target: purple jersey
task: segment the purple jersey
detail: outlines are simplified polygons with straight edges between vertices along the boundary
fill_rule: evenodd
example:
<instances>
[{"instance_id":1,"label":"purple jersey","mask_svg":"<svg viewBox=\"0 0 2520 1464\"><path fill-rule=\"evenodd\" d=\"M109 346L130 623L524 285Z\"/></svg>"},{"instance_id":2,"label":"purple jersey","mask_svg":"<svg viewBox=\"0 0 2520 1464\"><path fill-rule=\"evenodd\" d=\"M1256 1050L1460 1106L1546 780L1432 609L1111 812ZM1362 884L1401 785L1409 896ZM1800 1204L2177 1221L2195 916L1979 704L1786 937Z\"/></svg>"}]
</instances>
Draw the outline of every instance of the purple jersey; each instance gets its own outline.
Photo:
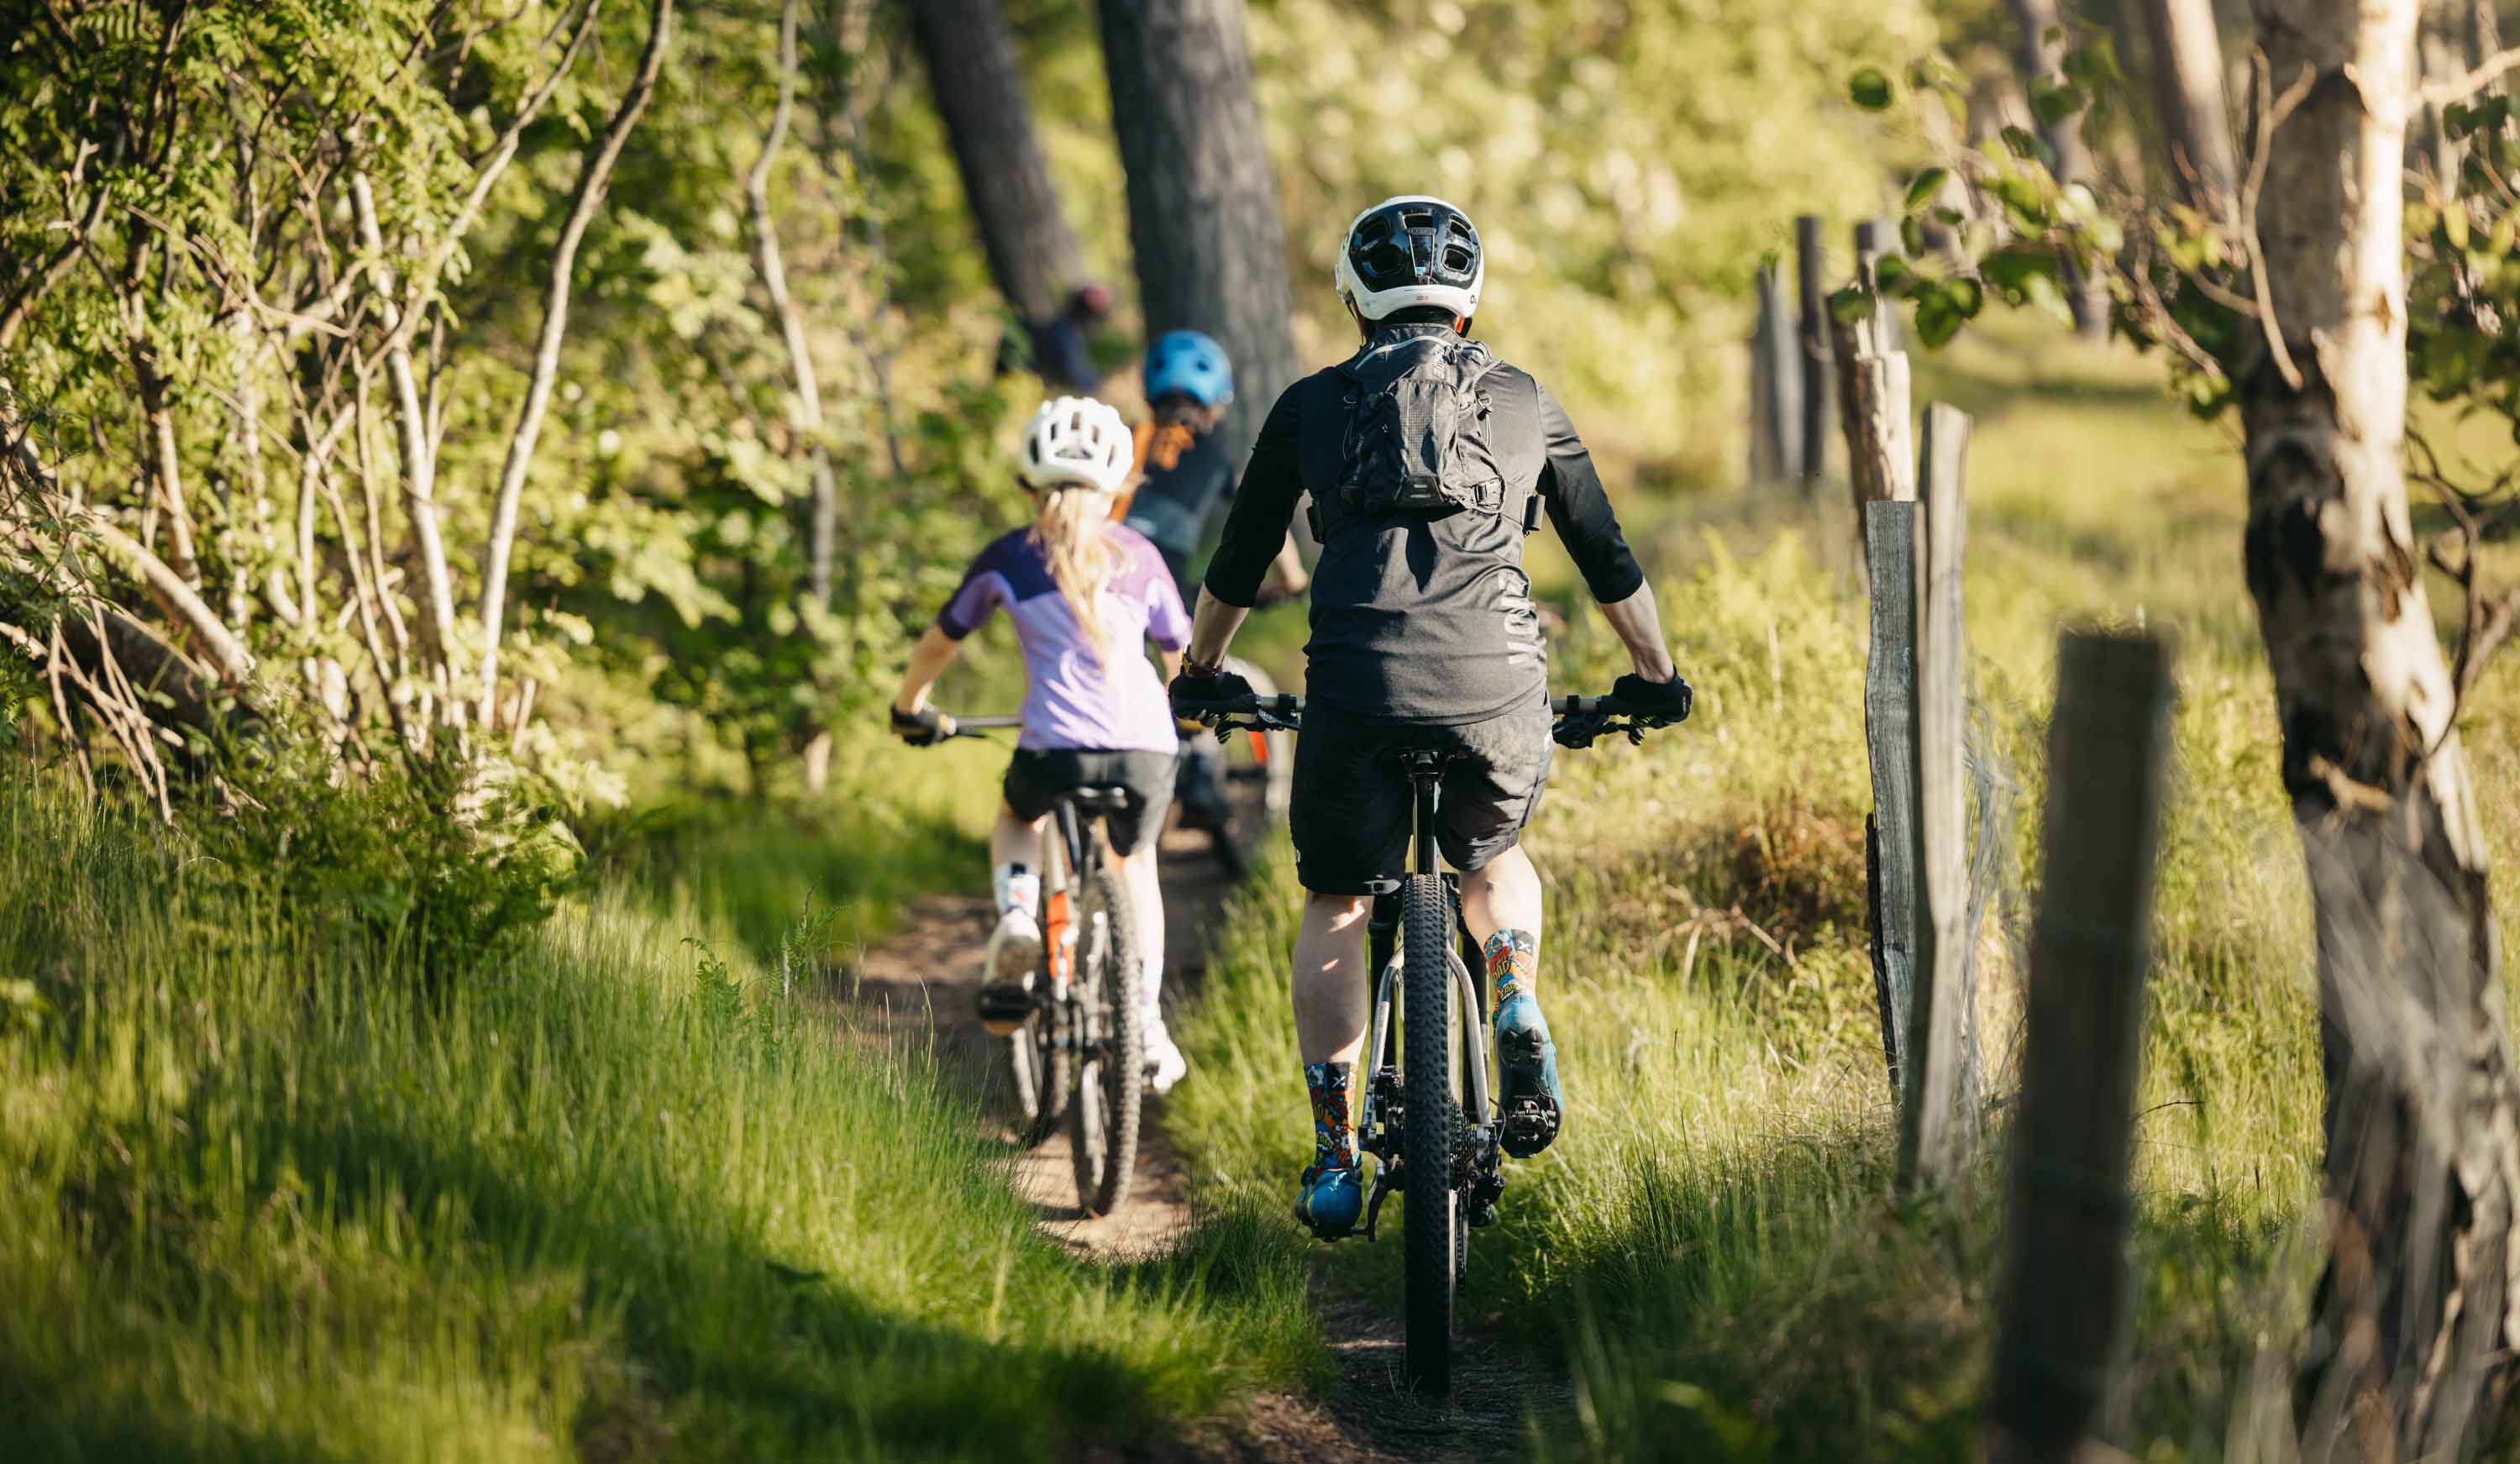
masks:
<instances>
[{"instance_id":1,"label":"purple jersey","mask_svg":"<svg viewBox=\"0 0 2520 1464\"><path fill-rule=\"evenodd\" d=\"M1186 645L1190 621L1162 557L1148 539L1121 524L1108 524L1104 530L1118 566L1099 599L1100 621L1110 632L1111 665L1099 658L1058 589L1029 528L1010 532L981 551L935 624L957 642L971 634L1001 605L1009 610L1025 657L1028 681L1018 746L1032 750L1072 749L1174 752L1179 743L1163 684L1142 647L1148 639L1171 651Z\"/></svg>"}]
</instances>

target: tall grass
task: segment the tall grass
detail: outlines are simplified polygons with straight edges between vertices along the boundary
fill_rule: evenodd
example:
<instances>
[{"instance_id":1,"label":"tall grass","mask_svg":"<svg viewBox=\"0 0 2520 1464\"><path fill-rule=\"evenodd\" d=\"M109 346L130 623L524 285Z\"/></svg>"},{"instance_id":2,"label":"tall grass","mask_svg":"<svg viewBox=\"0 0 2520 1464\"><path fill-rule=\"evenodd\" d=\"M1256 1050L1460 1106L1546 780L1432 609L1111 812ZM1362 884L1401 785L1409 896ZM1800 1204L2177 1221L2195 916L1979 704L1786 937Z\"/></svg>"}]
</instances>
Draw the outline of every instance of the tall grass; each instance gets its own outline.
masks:
<instances>
[{"instance_id":1,"label":"tall grass","mask_svg":"<svg viewBox=\"0 0 2520 1464\"><path fill-rule=\"evenodd\" d=\"M756 964L737 932L685 907L657 913L619 889L574 903L463 981L429 983L362 923L215 862L150 822L83 809L20 777L0 786L0 1406L11 1458L1068 1458L1082 1438L1165 1437L1257 1386L1298 1381L1317 1356L1287 1238L1229 1214L1162 1263L1113 1269L1077 1263L1038 1238L961 1096L916 1059L886 1060L847 1031L836 1007Z\"/></svg>"},{"instance_id":2,"label":"tall grass","mask_svg":"<svg viewBox=\"0 0 2520 1464\"><path fill-rule=\"evenodd\" d=\"M1890 1106L1864 936L1862 633L1843 510L1680 500L1629 515L1663 566L1694 565L1661 592L1679 661L1701 688L1697 718L1647 744L1562 754L1531 835L1550 900L1540 986L1568 1076L1567 1129L1548 1157L1511 1168L1500 1226L1475 1238L1469 1309L1575 1377L1575 1419L1535 1434L1542 1455L1608 1459L1947 1459L1970 1452L1989 1368L2001 1244L2001 1107L1985 1163L1946 1202L1905 1206L1890 1197ZM2002 333L1928 364L1922 388L1977 412L1968 580L1977 785L1994 802L2001 884L1983 943L1985 1043L2002 1096L2014 1040L2058 621L2173 622L2182 637L2176 770L2163 853L2138 1156L2134 1350L2103 1427L2137 1456L2218 1458L2300 1336L2317 1255L2305 1221L2318 1185L2320 1088L2306 886L2276 774L2272 698L2238 568L2240 483L2228 444L2160 399L2140 362L2029 351ZM1210 1193L1285 1205L1309 1144L1282 976L1296 892L1282 864L1247 894L1211 968L1206 1000L1177 1027L1202 1080L1172 1100L1173 1133ZM2498 687L2474 709L2470 733L2498 856L2508 862L2520 812L2511 690ZM1581 609L1552 674L1561 690L1607 683L1613 648ZM1397 1258L1342 1246L1330 1258L1350 1283L1388 1296Z\"/></svg>"}]
</instances>

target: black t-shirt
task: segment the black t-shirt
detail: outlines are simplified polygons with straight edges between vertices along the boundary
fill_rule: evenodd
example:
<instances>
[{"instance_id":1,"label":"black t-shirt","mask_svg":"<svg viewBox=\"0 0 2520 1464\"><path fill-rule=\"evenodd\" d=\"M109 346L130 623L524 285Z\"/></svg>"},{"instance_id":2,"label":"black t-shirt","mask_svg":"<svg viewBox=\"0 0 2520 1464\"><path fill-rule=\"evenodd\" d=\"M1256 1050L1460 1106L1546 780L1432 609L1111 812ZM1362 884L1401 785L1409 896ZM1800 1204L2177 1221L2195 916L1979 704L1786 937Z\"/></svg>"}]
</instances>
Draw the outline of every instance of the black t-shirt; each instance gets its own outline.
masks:
<instances>
[{"instance_id":1,"label":"black t-shirt","mask_svg":"<svg viewBox=\"0 0 2520 1464\"><path fill-rule=\"evenodd\" d=\"M1466 510L1432 520L1414 512L1333 519L1313 579L1307 698L1362 719L1422 725L1453 725L1483 720L1547 695L1546 650L1522 563L1521 505L1535 492L1595 598L1604 603L1627 599L1644 581L1586 450L1556 400L1523 371L1499 365L1484 382L1493 410L1488 431L1509 488L1506 516ZM1276 402L1260 432L1205 580L1206 592L1227 604L1251 605L1304 491L1333 502L1343 470L1351 382L1332 368L1295 382ZM1405 333L1434 333L1446 326L1406 326L1376 333L1367 348Z\"/></svg>"},{"instance_id":2,"label":"black t-shirt","mask_svg":"<svg viewBox=\"0 0 2520 1464\"><path fill-rule=\"evenodd\" d=\"M1186 560L1197 548L1216 502L1233 493L1234 465L1229 455L1207 434L1198 434L1167 465L1150 461L1131 500L1126 522L1151 541L1165 555Z\"/></svg>"}]
</instances>

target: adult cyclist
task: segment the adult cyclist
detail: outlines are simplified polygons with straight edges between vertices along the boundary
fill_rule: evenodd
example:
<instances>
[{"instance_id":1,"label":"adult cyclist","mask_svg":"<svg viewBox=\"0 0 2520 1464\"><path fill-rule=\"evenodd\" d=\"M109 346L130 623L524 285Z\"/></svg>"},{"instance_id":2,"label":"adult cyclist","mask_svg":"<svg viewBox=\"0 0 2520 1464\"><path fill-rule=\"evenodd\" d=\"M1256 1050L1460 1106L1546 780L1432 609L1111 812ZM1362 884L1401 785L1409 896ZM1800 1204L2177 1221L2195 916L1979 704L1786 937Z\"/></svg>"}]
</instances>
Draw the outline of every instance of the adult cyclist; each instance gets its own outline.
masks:
<instances>
[{"instance_id":1,"label":"adult cyclist","mask_svg":"<svg viewBox=\"0 0 2520 1464\"><path fill-rule=\"evenodd\" d=\"M1236 463L1213 434L1233 395L1233 367L1220 343L1195 331L1173 331L1156 339L1145 358L1143 381L1151 416L1137 433L1140 481L1125 505L1125 522L1155 545L1187 604L1195 596L1190 565L1218 505L1233 497ZM1189 740L1181 763L1179 797L1188 826L1222 828L1228 817L1220 747L1202 735ZM1283 598L1302 594L1308 576L1288 537L1271 562L1269 591Z\"/></svg>"},{"instance_id":2,"label":"adult cyclist","mask_svg":"<svg viewBox=\"0 0 2520 1464\"><path fill-rule=\"evenodd\" d=\"M1156 865L1157 846L1173 795L1178 740L1160 681L1144 648L1152 640L1170 667L1185 636L1187 611L1153 545L1110 517L1114 497L1131 473L1131 433L1116 410L1097 400L1061 396L1039 409L1024 434L1017 476L1035 506L1034 522L996 539L972 560L959 588L914 649L891 711L892 728L914 745L927 745L954 732L952 721L927 703L928 693L969 634L1002 606L1013 622L1028 676L1020 731L990 843L998 921L988 944L989 975L994 982L1030 982L1044 946L1038 917L1046 820L1059 794L1082 785L1120 785L1127 797L1104 825L1138 925L1145 1049L1156 1091L1168 1091L1186 1072L1186 1061L1168 1035L1159 1002L1164 960L1164 915Z\"/></svg>"},{"instance_id":3,"label":"adult cyclist","mask_svg":"<svg viewBox=\"0 0 2520 1464\"><path fill-rule=\"evenodd\" d=\"M1314 1162L1303 1171L1296 1214L1324 1238L1355 1226L1364 1199L1348 1098L1366 1031L1370 973L1364 970L1370 887L1402 874L1413 805L1397 747L1431 746L1447 751L1436 842L1461 876L1463 921L1482 946L1491 989L1509 1153L1528 1158L1553 1141L1563 1114L1553 1044L1535 995L1542 934L1542 885L1518 839L1544 788L1552 749L1544 639L1521 563L1523 539L1545 511L1634 662L1614 694L1677 721L1691 699L1666 649L1656 606L1588 454L1558 403L1527 374L1499 362L1467 334L1483 288L1483 248L1469 218L1442 200L1407 196L1365 209L1350 226L1335 267L1336 286L1364 337L1355 357L1293 384L1268 414L1207 575L1172 705L1185 717L1249 694L1220 664L1303 493L1311 493L1323 550L1313 579L1305 727L1297 742L1290 828L1307 901L1293 953L1293 1007L1317 1136Z\"/></svg>"}]
</instances>

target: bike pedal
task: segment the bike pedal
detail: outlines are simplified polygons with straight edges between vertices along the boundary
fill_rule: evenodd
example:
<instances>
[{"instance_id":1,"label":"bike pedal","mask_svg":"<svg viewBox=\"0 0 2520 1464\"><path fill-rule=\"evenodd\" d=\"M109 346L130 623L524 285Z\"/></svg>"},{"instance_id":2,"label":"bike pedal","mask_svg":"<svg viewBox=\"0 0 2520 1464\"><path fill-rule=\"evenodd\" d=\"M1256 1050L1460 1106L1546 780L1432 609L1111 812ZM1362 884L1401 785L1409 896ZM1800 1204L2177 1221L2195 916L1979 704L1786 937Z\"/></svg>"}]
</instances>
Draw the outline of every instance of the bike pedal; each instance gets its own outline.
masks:
<instances>
[{"instance_id":1,"label":"bike pedal","mask_svg":"<svg viewBox=\"0 0 2520 1464\"><path fill-rule=\"evenodd\" d=\"M1562 1119L1561 1108L1552 1098L1527 1095L1516 1099L1512 1108L1503 1116L1499 1144L1507 1154L1519 1159L1531 1158L1546 1150L1558 1134Z\"/></svg>"},{"instance_id":2,"label":"bike pedal","mask_svg":"<svg viewBox=\"0 0 2520 1464\"><path fill-rule=\"evenodd\" d=\"M996 1037L1011 1037L1021 1028L1034 1009L1033 995L1019 983L1002 982L983 985L975 997L975 1008L984 1028Z\"/></svg>"}]
</instances>

